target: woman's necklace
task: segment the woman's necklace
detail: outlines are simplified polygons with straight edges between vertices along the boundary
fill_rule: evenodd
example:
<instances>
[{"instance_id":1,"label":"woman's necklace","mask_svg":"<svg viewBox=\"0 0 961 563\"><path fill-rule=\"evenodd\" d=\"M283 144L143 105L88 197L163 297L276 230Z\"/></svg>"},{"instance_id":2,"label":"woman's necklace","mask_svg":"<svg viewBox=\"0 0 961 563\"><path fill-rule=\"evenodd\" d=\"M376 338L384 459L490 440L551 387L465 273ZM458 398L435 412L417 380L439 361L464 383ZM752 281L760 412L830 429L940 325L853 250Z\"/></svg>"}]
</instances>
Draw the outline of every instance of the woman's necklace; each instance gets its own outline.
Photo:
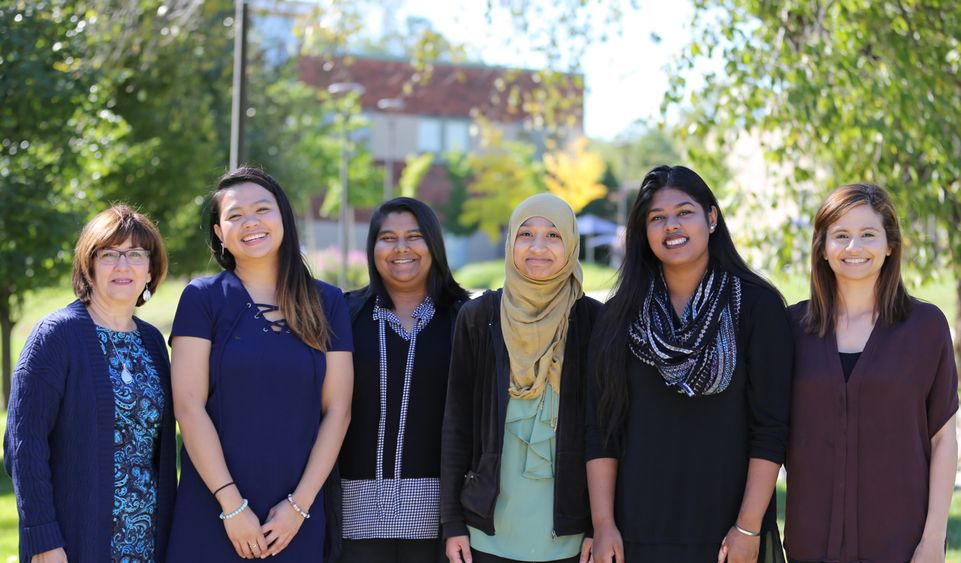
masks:
<instances>
[{"instance_id":1,"label":"woman's necklace","mask_svg":"<svg viewBox=\"0 0 961 563\"><path fill-rule=\"evenodd\" d=\"M106 336L110 342L114 352L120 360L123 368L121 374L121 379L124 384L130 384L133 380L133 376L131 371L128 366L128 362L126 356L120 353L115 343L111 333L118 332L107 328L107 324L101 316L94 312L92 308L88 308L88 311L96 324L102 326L107 332Z\"/></svg>"},{"instance_id":2,"label":"woman's necklace","mask_svg":"<svg viewBox=\"0 0 961 563\"><path fill-rule=\"evenodd\" d=\"M120 353L118 348L117 348L112 335L108 333L107 337L111 344L115 353L120 360L123 368L121 374L121 379L124 384L130 384L133 380L133 376L128 366L127 358L124 354Z\"/></svg>"}]
</instances>

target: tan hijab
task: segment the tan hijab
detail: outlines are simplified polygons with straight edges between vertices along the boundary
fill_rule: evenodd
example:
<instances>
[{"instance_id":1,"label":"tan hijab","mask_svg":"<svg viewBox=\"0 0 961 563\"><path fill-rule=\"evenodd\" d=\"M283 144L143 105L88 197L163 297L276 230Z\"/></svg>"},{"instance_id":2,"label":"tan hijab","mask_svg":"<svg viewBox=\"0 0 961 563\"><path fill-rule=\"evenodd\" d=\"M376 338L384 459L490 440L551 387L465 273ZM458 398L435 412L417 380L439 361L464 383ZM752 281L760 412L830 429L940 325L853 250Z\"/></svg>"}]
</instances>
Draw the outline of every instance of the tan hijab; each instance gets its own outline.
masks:
<instances>
[{"instance_id":1,"label":"tan hijab","mask_svg":"<svg viewBox=\"0 0 961 563\"><path fill-rule=\"evenodd\" d=\"M543 193L529 197L517 206L510 219L505 251L506 275L500 308L502 331L510 360L510 395L515 398L530 399L540 397L549 382L555 393L559 392L568 326L568 316L575 302L583 295L582 285L583 273L578 261L579 249L579 235L575 215L568 204L552 194ZM522 224L531 217L543 217L553 223L560 233L566 253L567 262L557 274L547 280L534 280L519 271L514 264L513 249L517 234Z\"/></svg>"}]
</instances>

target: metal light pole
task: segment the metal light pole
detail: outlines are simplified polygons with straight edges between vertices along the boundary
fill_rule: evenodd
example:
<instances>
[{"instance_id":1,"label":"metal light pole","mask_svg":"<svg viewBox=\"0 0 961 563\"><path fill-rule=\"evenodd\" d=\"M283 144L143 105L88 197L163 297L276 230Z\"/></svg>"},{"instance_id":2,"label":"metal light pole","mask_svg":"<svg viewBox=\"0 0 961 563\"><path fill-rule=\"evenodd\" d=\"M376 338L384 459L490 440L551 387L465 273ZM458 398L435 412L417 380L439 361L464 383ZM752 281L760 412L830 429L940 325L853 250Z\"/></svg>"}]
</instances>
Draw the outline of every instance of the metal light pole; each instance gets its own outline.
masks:
<instances>
[{"instance_id":1,"label":"metal light pole","mask_svg":"<svg viewBox=\"0 0 961 563\"><path fill-rule=\"evenodd\" d=\"M232 171L237 168L244 159L244 129L246 98L246 62L248 15L247 2L243 0L236 0L234 26L235 31L234 46L233 88L232 99L229 167Z\"/></svg>"},{"instance_id":2,"label":"metal light pole","mask_svg":"<svg viewBox=\"0 0 961 563\"><path fill-rule=\"evenodd\" d=\"M350 215L348 192L348 129L349 113L346 108L340 108L341 128L340 179L341 188L339 212L340 230L340 251L341 265L338 277L338 286L346 291L349 246L349 226L348 219ZM363 94L365 87L356 83L333 83L328 88L328 92L335 96L343 96L353 93L359 96Z\"/></svg>"},{"instance_id":3,"label":"metal light pole","mask_svg":"<svg viewBox=\"0 0 961 563\"><path fill-rule=\"evenodd\" d=\"M395 146L396 126L395 118L393 113L404 109L405 105L403 99L399 98L382 98L377 103L377 107L387 115L388 138L387 151L385 157L385 169L383 195L384 202L393 198L393 155Z\"/></svg>"}]
</instances>

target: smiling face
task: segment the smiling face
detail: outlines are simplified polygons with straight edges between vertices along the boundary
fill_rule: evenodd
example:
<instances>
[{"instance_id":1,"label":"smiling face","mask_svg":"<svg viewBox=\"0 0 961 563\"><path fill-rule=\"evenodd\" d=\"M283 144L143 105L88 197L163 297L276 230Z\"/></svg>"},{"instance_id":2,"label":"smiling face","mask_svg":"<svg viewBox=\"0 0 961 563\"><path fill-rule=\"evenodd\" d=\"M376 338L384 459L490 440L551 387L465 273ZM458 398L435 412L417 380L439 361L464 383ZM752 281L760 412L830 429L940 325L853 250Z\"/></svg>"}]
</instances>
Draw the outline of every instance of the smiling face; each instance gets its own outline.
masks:
<instances>
[{"instance_id":1,"label":"smiling face","mask_svg":"<svg viewBox=\"0 0 961 563\"><path fill-rule=\"evenodd\" d=\"M404 211L387 214L382 223L374 247L374 264L388 292L397 291L426 291L428 277L433 262L427 243L416 219L412 213Z\"/></svg>"},{"instance_id":2,"label":"smiling face","mask_svg":"<svg viewBox=\"0 0 961 563\"><path fill-rule=\"evenodd\" d=\"M868 205L862 204L849 209L827 228L826 233L824 256L838 280L851 281L868 280L873 284L877 279L886 258L891 253L881 216Z\"/></svg>"},{"instance_id":3,"label":"smiling face","mask_svg":"<svg viewBox=\"0 0 961 563\"><path fill-rule=\"evenodd\" d=\"M517 232L512 250L513 258L513 263L517 270L532 279L540 281L551 278L563 269L567 262L567 254L564 242L560 232L550 220L539 216L530 218L523 222Z\"/></svg>"},{"instance_id":4,"label":"smiling face","mask_svg":"<svg viewBox=\"0 0 961 563\"><path fill-rule=\"evenodd\" d=\"M282 217L276 199L268 190L257 184L247 182L223 189L219 202L220 211L218 224L214 226L214 232L226 248L234 257L238 264L253 260L276 259L284 236Z\"/></svg>"},{"instance_id":5,"label":"smiling face","mask_svg":"<svg viewBox=\"0 0 961 563\"><path fill-rule=\"evenodd\" d=\"M115 264L107 264L111 259L101 258L101 252L111 250L124 252L133 249L144 250L133 244L132 239L128 237L123 243L98 250L95 254L93 261L93 272L91 288L91 303L107 308L120 307L133 307L151 278L149 255L137 264L131 264L130 255L121 255Z\"/></svg>"},{"instance_id":6,"label":"smiling face","mask_svg":"<svg viewBox=\"0 0 961 563\"><path fill-rule=\"evenodd\" d=\"M665 269L695 267L706 267L708 260L708 244L712 226L717 224L717 211L712 207L708 213L688 194L678 189L666 187L658 190L653 196L646 219L648 244Z\"/></svg>"}]
</instances>

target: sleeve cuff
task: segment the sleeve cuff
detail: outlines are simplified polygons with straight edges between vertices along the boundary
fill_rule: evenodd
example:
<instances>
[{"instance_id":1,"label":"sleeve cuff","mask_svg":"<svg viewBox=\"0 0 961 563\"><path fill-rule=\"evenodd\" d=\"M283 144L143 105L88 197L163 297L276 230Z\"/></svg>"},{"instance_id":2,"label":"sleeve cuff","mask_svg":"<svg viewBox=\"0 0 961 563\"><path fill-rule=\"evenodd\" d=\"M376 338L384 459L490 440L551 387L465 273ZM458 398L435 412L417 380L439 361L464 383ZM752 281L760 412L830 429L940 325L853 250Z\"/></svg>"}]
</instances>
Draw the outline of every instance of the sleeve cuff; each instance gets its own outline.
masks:
<instances>
[{"instance_id":1,"label":"sleeve cuff","mask_svg":"<svg viewBox=\"0 0 961 563\"><path fill-rule=\"evenodd\" d=\"M611 448L605 448L599 447L593 448L588 446L585 450L585 462L587 462L596 459L619 459L619 455L618 452Z\"/></svg>"},{"instance_id":2,"label":"sleeve cuff","mask_svg":"<svg viewBox=\"0 0 961 563\"><path fill-rule=\"evenodd\" d=\"M453 537L469 535L465 522L461 521L449 522L442 524L443 532L443 537L445 540Z\"/></svg>"},{"instance_id":3,"label":"sleeve cuff","mask_svg":"<svg viewBox=\"0 0 961 563\"><path fill-rule=\"evenodd\" d=\"M65 543L57 522L53 522L45 524L21 528L21 541L27 556L28 557L64 546Z\"/></svg>"},{"instance_id":4,"label":"sleeve cuff","mask_svg":"<svg viewBox=\"0 0 961 563\"><path fill-rule=\"evenodd\" d=\"M767 460L778 465L783 465L785 462L785 453L783 449L779 449L777 450L766 447L759 446L755 446L750 449L749 456L750 458Z\"/></svg>"}]
</instances>

